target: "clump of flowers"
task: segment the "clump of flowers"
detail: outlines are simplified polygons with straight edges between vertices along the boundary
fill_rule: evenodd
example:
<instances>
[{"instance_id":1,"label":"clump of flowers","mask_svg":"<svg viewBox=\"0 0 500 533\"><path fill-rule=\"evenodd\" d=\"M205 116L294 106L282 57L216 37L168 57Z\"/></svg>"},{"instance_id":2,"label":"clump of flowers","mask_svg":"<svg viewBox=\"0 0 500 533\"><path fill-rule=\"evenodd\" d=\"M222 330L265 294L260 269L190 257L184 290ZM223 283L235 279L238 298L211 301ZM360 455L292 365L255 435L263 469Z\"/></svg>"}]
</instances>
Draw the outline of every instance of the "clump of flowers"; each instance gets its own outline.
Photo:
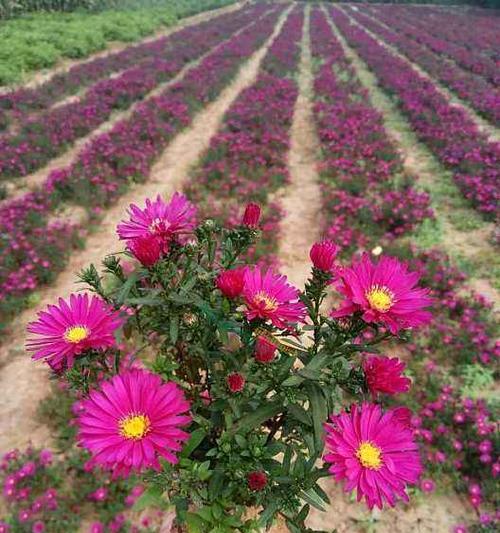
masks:
<instances>
[{"instance_id":1,"label":"clump of flowers","mask_svg":"<svg viewBox=\"0 0 500 533\"><path fill-rule=\"evenodd\" d=\"M317 480L331 474L370 506L394 505L398 499L407 500L406 486L417 484L422 466L409 424L411 412L397 405L384 412L376 402L380 395L406 392L409 386L402 361L374 355L383 340L430 321L428 293L417 286L418 276L394 258L382 257L375 266L366 257L345 268L336 263L337 246L324 240L311 248L311 274L302 291L295 287L285 277L261 266L244 264L243 259L259 237L260 208L249 205L239 224L224 227L212 220L195 222L195 208L178 194L169 202L147 200L145 210L132 207L130 220L119 225L119 236L128 243L124 254L139 259L133 268L124 268L120 254L105 257L101 273L93 265L79 274L112 321L106 332L116 334L116 343L81 345L68 362L63 340L68 328L78 327L78 341L90 339L94 327L82 321L65 324L54 333L39 331L38 343L53 343L51 355L66 364L51 365L78 401L74 410L78 444L91 454L87 467L115 478L141 473L146 484L145 495L175 506L177 524L201 531L256 531L269 526L277 515L283 516L291 532L309 531L304 522L311 504L321 509L329 501ZM164 245L154 261L141 260L129 241L154 237ZM338 286L345 301L332 315L321 310L327 295ZM109 499L101 484L88 494L93 502ZM247 518L248 506L262 509L257 518ZM124 344L138 349L124 355Z\"/></svg>"}]
</instances>

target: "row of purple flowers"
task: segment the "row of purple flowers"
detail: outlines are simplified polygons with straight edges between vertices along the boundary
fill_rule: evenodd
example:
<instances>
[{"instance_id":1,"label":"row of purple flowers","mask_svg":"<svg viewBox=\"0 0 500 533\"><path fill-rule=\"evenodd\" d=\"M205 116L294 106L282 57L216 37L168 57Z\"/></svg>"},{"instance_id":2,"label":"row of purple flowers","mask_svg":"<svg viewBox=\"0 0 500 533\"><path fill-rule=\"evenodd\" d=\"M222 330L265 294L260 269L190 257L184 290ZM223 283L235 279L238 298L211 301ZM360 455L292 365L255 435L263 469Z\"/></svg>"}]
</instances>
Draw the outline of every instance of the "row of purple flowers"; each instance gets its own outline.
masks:
<instances>
[{"instance_id":1,"label":"row of purple flowers","mask_svg":"<svg viewBox=\"0 0 500 533\"><path fill-rule=\"evenodd\" d=\"M434 299L432 326L424 329L415 337L416 343L409 345L412 371L425 373L414 383L409 405L416 399L422 400L428 383L425 374L445 371L455 373L465 364L491 365L500 355L500 344L495 341L495 328L490 305L482 298L468 291L465 282L467 277L453 266L445 253L435 250L423 251L394 240L395 235L410 234L417 223L432 215L430 209L425 213L415 206L410 194L410 201L399 200L411 224L400 226L401 231L394 232L392 221L375 215L385 202L384 194L376 192L400 182L402 172L401 159L395 146L390 143L382 125L381 117L367 102L367 96L320 9L313 11L312 49L317 69L315 80L315 118L321 144L323 159L321 163L323 210L327 216L323 226L328 236L334 236L343 247L377 251L376 246L381 244L392 254L411 261L411 269L419 272L425 285L431 288ZM412 422L415 435L422 441L427 473L433 476L445 473L457 477L459 487L478 486L483 498L470 499L476 509L483 504L487 510L494 496L494 479L500 470L493 455L479 451L479 446L488 446L483 441L491 433L490 414L484 406L479 406L480 417L471 417L471 423L447 421L446 432L440 424L451 402L451 394L445 394L440 401L428 404ZM443 447L444 434L461 436L458 444ZM431 492L436 484L430 479L423 479L421 487L424 492ZM455 409L460 409L460 400L453 399ZM464 431L468 433L470 442L463 441Z\"/></svg>"},{"instance_id":2,"label":"row of purple flowers","mask_svg":"<svg viewBox=\"0 0 500 533\"><path fill-rule=\"evenodd\" d=\"M322 63L316 74L314 82L315 96L314 112L323 156L321 166L323 211L327 217L327 235L346 247L361 246L365 243L365 232L376 228L380 238L392 240L409 231L425 218L432 216L429 194L416 191L411 185L412 177L405 175L401 157L385 132L382 116L367 103L367 93L361 86L338 41L334 36L325 16L319 9L313 12L312 50L313 57Z\"/></svg>"},{"instance_id":3,"label":"row of purple flowers","mask_svg":"<svg viewBox=\"0 0 500 533\"><path fill-rule=\"evenodd\" d=\"M458 64L474 73L484 77L496 86L500 83L500 75L497 60L484 53L488 48L487 41L489 33L484 26L485 17L481 17L482 23L476 19L475 24L471 24L471 19L464 23L458 23L456 17L450 16L449 11L438 13L434 11L430 16L420 16L426 11L419 9L417 15L412 8L390 6L393 14L408 25L407 29L410 36L415 38L419 42L428 46L437 53L447 56ZM371 11L377 14L387 11L382 8L376 8ZM496 45L492 45L498 50L498 24L496 28Z\"/></svg>"},{"instance_id":4,"label":"row of purple flowers","mask_svg":"<svg viewBox=\"0 0 500 533\"><path fill-rule=\"evenodd\" d=\"M76 140L86 135L108 119L114 111L127 109L135 102L139 101L160 84L169 80L179 73L186 63L197 59L220 41L221 34L229 35L262 14L267 6L261 5L257 11L249 8L231 16L227 14L199 26L192 26L178 32L175 42L163 43L163 46L152 45L149 49L149 55L139 65L130 67L117 77L100 81L91 87L80 100L52 108L34 116L29 114L19 118L16 131L6 134L0 138L0 175L4 178L25 175L42 167L54 157L62 153Z\"/></svg>"},{"instance_id":5,"label":"row of purple flowers","mask_svg":"<svg viewBox=\"0 0 500 533\"><path fill-rule=\"evenodd\" d=\"M290 143L289 131L292 123L294 108L298 93L297 85L292 76L297 69L304 18L303 8L295 8L285 23L281 32L269 49L261 65L261 71L255 83L241 93L226 114L220 131L212 138L209 149L205 154L198 168L193 174L186 188L187 195L197 204L201 214L237 226L241 219L241 198L259 203L263 209L261 224L264 233L252 253L252 260L263 258L274 263L279 237L279 226L283 213L278 203L271 200L271 195L288 181L287 155Z\"/></svg>"},{"instance_id":6,"label":"row of purple flowers","mask_svg":"<svg viewBox=\"0 0 500 533\"><path fill-rule=\"evenodd\" d=\"M476 111L496 125L500 125L500 92L494 85L483 78L469 71L464 70L444 57L435 53L425 46L406 36L409 32L409 25L388 12L384 11L378 15L379 19L391 28L390 30L364 14L357 11L351 10L349 14L358 22L396 48L403 54L453 91L462 99L468 102ZM414 31L413 25L410 31Z\"/></svg>"},{"instance_id":7,"label":"row of purple flowers","mask_svg":"<svg viewBox=\"0 0 500 533\"><path fill-rule=\"evenodd\" d=\"M354 47L360 56L377 76L378 82L387 92L394 95L401 110L408 118L419 139L423 141L445 166L454 171L454 178L466 198L482 213L488 218L494 219L498 211L500 196L499 184L500 180L500 143L489 142L462 108L451 105L445 97L437 91L433 83L420 75L402 59L395 56L359 27L353 25L345 14L334 7L331 11L337 25L350 45Z\"/></svg>"},{"instance_id":8,"label":"row of purple flowers","mask_svg":"<svg viewBox=\"0 0 500 533\"><path fill-rule=\"evenodd\" d=\"M256 5L247 17L256 22L219 46L196 67L190 70L183 79L157 96L146 101L137 108L130 117L117 123L111 131L98 136L83 149L74 163L68 167L55 170L49 176L43 188L11 201L0 208L0 228L3 238L0 244L0 323L5 323L12 314L26 303L27 298L38 286L50 280L62 269L71 250L71 242L78 230L72 224L49 220L51 215L64 199L82 205L94 213L116 201L132 181L139 182L146 180L152 164L176 133L188 125L196 112L210 101L214 100L236 73L239 67L270 35L283 9L277 7L259 19L257 15L268 8ZM49 245L52 241L57 253Z\"/></svg>"}]
</instances>

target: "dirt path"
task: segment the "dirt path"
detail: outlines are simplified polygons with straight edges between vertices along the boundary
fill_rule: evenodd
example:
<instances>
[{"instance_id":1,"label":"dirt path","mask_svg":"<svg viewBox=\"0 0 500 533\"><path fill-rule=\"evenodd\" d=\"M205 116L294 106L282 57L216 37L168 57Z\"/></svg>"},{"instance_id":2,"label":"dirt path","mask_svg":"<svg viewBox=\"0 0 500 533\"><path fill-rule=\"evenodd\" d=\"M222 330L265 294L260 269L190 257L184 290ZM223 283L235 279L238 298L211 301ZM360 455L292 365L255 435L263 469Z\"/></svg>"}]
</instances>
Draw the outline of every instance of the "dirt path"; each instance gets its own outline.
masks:
<instances>
[{"instance_id":1,"label":"dirt path","mask_svg":"<svg viewBox=\"0 0 500 533\"><path fill-rule=\"evenodd\" d=\"M386 43L383 39L354 19L346 8L341 6L335 6L350 18L351 23L361 28L379 44L385 48L395 56L404 61L415 71L423 77L432 83L437 91L448 100L451 105L461 108L465 111L480 131L486 135L490 141L500 141L500 130L484 119L470 106L419 66L406 57L403 53L399 52L396 47ZM371 16L374 20L384 26L385 25ZM386 28L393 31L392 29L386 26Z\"/></svg>"},{"instance_id":2,"label":"dirt path","mask_svg":"<svg viewBox=\"0 0 500 533\"><path fill-rule=\"evenodd\" d=\"M27 81L22 83L13 85L0 87L0 94L4 94L20 88L33 88L46 82L56 75L67 71L74 66L91 62L96 59L108 56L121 51L126 48L143 44L153 41L161 37L165 37L185 27L200 23L225 13L229 13L238 9L247 4L249 0L240 0L235 3L224 7L208 11L202 12L192 16L180 19L176 24L168 28L163 27L156 31L151 35L141 40L127 43L116 41L108 41L106 49L91 55L83 59L72 60L62 58L55 67L45 70L37 71L27 75Z\"/></svg>"},{"instance_id":3,"label":"dirt path","mask_svg":"<svg viewBox=\"0 0 500 533\"><path fill-rule=\"evenodd\" d=\"M312 102L313 79L309 32L310 10L309 5L305 12L303 37L298 79L299 93L296 103L291 131L291 141L289 157L290 185L283 191L279 200L287 213L281 223L281 236L279 248L279 258L285 272L292 283L302 288L310 271L309 248L319 237L319 211L318 207L321 203L317 166L319 149L319 144L314 126Z\"/></svg>"},{"instance_id":4,"label":"dirt path","mask_svg":"<svg viewBox=\"0 0 500 533\"><path fill-rule=\"evenodd\" d=\"M221 124L224 113L236 98L239 93L255 81L262 60L269 46L277 35L289 13L289 8L280 18L271 37L241 68L233 82L224 90L216 101L209 105L197 115L189 128L175 138L152 169L151 178L147 183L131 189L120 202L108 211L96 231L86 240L86 249L72 255L67 267L60 275L56 284L41 291L39 304L34 308L21 313L14 323L12 332L0 347L0 391L0 453L13 447L22 447L30 440L36 445L46 444L50 436L46 428L40 425L35 416L39 402L48 392L48 374L43 364L34 364L24 352L26 324L36 318L36 312L60 297L66 297L77 289L75 273L91 262L98 264L105 255L121 249L115 231L118 222L126 217L126 209L131 202L142 205L145 199L159 193L166 197L181 189L190 169L208 147L210 140Z\"/></svg>"},{"instance_id":5,"label":"dirt path","mask_svg":"<svg viewBox=\"0 0 500 533\"><path fill-rule=\"evenodd\" d=\"M0 202L0 205L11 200L19 197L27 192L43 185L47 177L53 170L71 165L77 158L84 146L100 135L109 131L114 127L117 122L128 119L133 114L136 109L146 101L158 95L181 80L185 76L187 72L196 67L209 55L217 48L246 29L252 23L246 25L229 36L228 38L221 41L216 45L210 48L201 56L197 59L186 64L178 73L175 77L168 81L158 85L152 90L126 110L119 112L114 112L109 119L85 136L77 140L63 153L59 156L52 159L42 168L26 176L19 178L14 178L4 182L8 195L6 199Z\"/></svg>"},{"instance_id":6,"label":"dirt path","mask_svg":"<svg viewBox=\"0 0 500 533\"><path fill-rule=\"evenodd\" d=\"M468 206L466 201L454 183L452 173L443 168L437 159L419 140L406 119L393 101L378 85L377 78L349 45L336 27L332 25L336 36L342 45L346 55L351 61L363 86L367 89L372 106L382 114L385 128L388 134L403 155L405 171L416 177L416 186L423 188L431 194L433 208L436 216L436 224L431 227L423 226L417 233L416 239L426 248L438 244L450 255L461 260L465 259L473 268L471 284L478 292L494 302L496 309L500 308L500 293L490 284L490 279L495 276L494 268L500 268L500 260L493 245L488 240L494 228L494 224L484 222L476 212Z\"/></svg>"}]
</instances>

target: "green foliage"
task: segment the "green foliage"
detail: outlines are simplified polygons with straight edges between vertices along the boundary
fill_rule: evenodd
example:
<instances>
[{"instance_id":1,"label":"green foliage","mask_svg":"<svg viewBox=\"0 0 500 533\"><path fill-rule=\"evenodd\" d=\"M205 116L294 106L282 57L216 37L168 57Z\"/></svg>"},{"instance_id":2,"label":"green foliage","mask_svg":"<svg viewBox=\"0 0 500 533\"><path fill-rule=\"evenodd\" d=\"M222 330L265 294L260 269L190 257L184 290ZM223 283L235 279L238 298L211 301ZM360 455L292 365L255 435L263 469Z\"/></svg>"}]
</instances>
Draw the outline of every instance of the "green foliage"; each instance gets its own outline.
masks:
<instances>
[{"instance_id":1,"label":"green foliage","mask_svg":"<svg viewBox=\"0 0 500 533\"><path fill-rule=\"evenodd\" d=\"M4 22L0 27L0 86L22 81L27 73L41 69L52 67L62 58L79 59L104 49L109 41L132 42L151 34L162 26L170 26L180 18L230 3L233 0L176 0L172 2L160 0L140 4L132 1L119 4L119 10L109 10L98 13L81 12L69 13L51 13L43 12L27 14ZM6 9L4 4L15 4L9 0L0 0L0 20ZM41 6L37 9L50 10L41 0L32 3ZM72 2L61 2L50 0L46 4L72 4ZM113 7L116 2L112 0L109 7ZM89 1L91 5L100 3ZM20 5L29 4L22 1Z\"/></svg>"}]
</instances>

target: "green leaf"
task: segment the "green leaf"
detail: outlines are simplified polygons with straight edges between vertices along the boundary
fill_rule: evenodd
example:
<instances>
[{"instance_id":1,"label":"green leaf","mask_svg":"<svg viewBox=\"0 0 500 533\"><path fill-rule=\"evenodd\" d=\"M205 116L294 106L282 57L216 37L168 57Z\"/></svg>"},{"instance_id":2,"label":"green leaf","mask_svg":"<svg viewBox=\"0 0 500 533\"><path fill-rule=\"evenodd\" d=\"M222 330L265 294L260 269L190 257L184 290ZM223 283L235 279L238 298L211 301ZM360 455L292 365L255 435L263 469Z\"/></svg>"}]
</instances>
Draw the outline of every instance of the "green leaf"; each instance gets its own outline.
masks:
<instances>
[{"instance_id":1,"label":"green leaf","mask_svg":"<svg viewBox=\"0 0 500 533\"><path fill-rule=\"evenodd\" d=\"M170 321L170 339L172 344L174 344L177 342L179 330L179 316L177 315L172 315Z\"/></svg>"},{"instance_id":2,"label":"green leaf","mask_svg":"<svg viewBox=\"0 0 500 533\"><path fill-rule=\"evenodd\" d=\"M162 507L165 503L162 497L163 491L159 487L155 486L149 486L146 490L136 501L133 507L134 511L141 511L149 507Z\"/></svg>"},{"instance_id":3,"label":"green leaf","mask_svg":"<svg viewBox=\"0 0 500 533\"><path fill-rule=\"evenodd\" d=\"M313 422L315 449L317 456L321 453L324 445L323 440L324 433L323 426L327 419L328 413L326 400L320 387L310 381L306 386L307 393L309 399Z\"/></svg>"},{"instance_id":4,"label":"green leaf","mask_svg":"<svg viewBox=\"0 0 500 533\"><path fill-rule=\"evenodd\" d=\"M138 273L133 273L127 280L120 289L116 297L117 304L123 304L128 296L133 287L139 278Z\"/></svg>"},{"instance_id":5,"label":"green leaf","mask_svg":"<svg viewBox=\"0 0 500 533\"><path fill-rule=\"evenodd\" d=\"M312 426L312 421L311 417L308 412L299 405L295 404L291 404L288 408L288 413L294 418L300 422L308 426Z\"/></svg>"},{"instance_id":6,"label":"green leaf","mask_svg":"<svg viewBox=\"0 0 500 533\"><path fill-rule=\"evenodd\" d=\"M301 492L300 497L305 501L317 509L324 512L326 510L324 504L322 500L316 492L312 488Z\"/></svg>"},{"instance_id":7,"label":"green leaf","mask_svg":"<svg viewBox=\"0 0 500 533\"><path fill-rule=\"evenodd\" d=\"M193 513L189 512L185 514L185 518L188 530L189 533L202 533L205 528L205 522L200 517Z\"/></svg>"},{"instance_id":8,"label":"green leaf","mask_svg":"<svg viewBox=\"0 0 500 533\"><path fill-rule=\"evenodd\" d=\"M199 428L192 432L189 440L183 448L181 453L181 457L188 457L201 443L207 434L203 428Z\"/></svg>"},{"instance_id":9,"label":"green leaf","mask_svg":"<svg viewBox=\"0 0 500 533\"><path fill-rule=\"evenodd\" d=\"M260 425L267 420L278 414L283 408L279 402L272 402L263 405L263 406L241 418L233 428L233 432L238 431L249 431Z\"/></svg>"}]
</instances>

